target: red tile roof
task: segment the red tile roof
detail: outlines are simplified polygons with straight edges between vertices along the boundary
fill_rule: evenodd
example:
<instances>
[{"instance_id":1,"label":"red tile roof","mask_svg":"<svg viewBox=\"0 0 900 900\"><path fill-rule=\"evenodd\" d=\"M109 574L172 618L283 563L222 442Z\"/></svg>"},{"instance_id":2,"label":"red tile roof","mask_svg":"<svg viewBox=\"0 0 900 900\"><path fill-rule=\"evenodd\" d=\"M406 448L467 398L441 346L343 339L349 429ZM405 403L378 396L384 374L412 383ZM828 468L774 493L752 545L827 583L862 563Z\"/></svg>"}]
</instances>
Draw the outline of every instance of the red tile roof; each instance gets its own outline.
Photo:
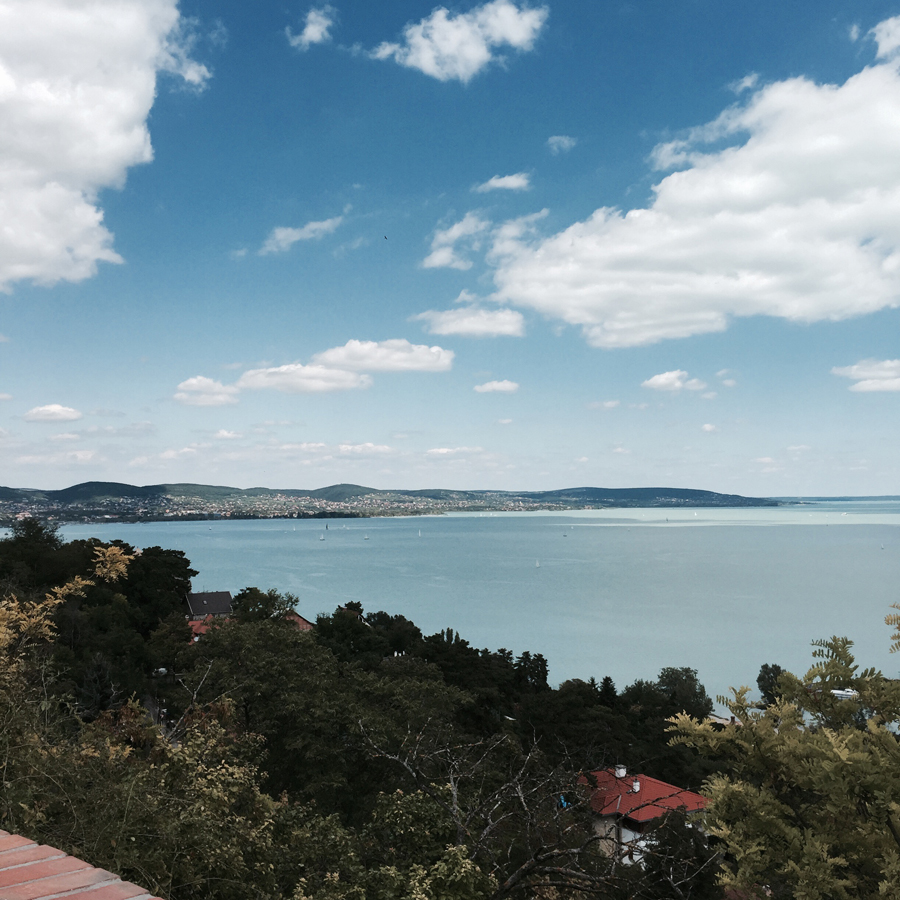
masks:
<instances>
[{"instance_id":1,"label":"red tile roof","mask_svg":"<svg viewBox=\"0 0 900 900\"><path fill-rule=\"evenodd\" d=\"M0 830L0 900L48 900L53 897L68 900L158 900L141 887L121 880L118 876L89 864L49 846L39 845L29 839Z\"/></svg>"},{"instance_id":2,"label":"red tile roof","mask_svg":"<svg viewBox=\"0 0 900 900\"><path fill-rule=\"evenodd\" d=\"M198 640L201 636L205 635L216 620L213 615L208 615L202 620L189 620L187 623L191 631L194 640Z\"/></svg>"},{"instance_id":3,"label":"red tile roof","mask_svg":"<svg viewBox=\"0 0 900 900\"><path fill-rule=\"evenodd\" d=\"M590 774L597 783L591 797L591 807L597 813L604 816L620 815L641 823L649 821L673 810L682 809L690 813L704 808L707 800L698 794L641 774L626 774L623 778L616 777L615 770L600 770Z\"/></svg>"}]
</instances>

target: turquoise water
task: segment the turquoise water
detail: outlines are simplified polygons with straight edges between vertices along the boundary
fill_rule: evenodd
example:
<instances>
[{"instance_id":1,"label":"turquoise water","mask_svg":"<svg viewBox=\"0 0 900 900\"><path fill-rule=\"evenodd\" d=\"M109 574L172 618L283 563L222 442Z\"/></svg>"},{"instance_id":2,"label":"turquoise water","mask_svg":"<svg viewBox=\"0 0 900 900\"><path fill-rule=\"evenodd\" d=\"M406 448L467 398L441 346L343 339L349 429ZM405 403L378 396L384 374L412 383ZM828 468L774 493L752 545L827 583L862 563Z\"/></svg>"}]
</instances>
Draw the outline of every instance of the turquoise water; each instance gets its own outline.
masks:
<instances>
[{"instance_id":1,"label":"turquoise water","mask_svg":"<svg viewBox=\"0 0 900 900\"><path fill-rule=\"evenodd\" d=\"M852 502L769 509L580 511L566 514L523 513L328 521L271 520L66 526L65 537L121 538L138 547L157 545L184 551L200 574L194 580L195 590L237 590L248 585L293 592L299 597L298 610L309 619L354 599L367 609L407 615L428 633L450 626L476 646L543 653L549 661L552 681L610 675L620 688L638 678L654 678L662 666L692 666L712 695L724 693L731 685L754 684L760 665L769 661L802 673L810 664L810 640L840 634L855 640L858 660L895 676L900 670L900 657L888 654L889 630L882 622L892 602L900 602L900 502Z\"/></svg>"}]
</instances>

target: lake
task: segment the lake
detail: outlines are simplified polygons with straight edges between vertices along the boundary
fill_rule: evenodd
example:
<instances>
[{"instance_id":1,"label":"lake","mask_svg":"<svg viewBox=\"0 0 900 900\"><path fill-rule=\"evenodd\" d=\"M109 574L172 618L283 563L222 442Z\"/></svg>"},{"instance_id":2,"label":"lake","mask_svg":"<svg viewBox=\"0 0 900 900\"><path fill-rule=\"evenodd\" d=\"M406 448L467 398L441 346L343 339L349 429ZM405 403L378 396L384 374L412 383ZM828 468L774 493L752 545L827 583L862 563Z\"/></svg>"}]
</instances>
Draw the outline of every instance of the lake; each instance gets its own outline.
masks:
<instances>
[{"instance_id":1,"label":"lake","mask_svg":"<svg viewBox=\"0 0 900 900\"><path fill-rule=\"evenodd\" d=\"M311 520L260 520L64 526L65 538L120 538L137 547L160 546L184 551L197 571L194 590L237 590L249 585L292 592L298 597L298 611L309 619L354 599L367 610L407 615L428 634L450 626L476 646L542 653L549 660L551 681L611 675L619 689L638 678L654 678L662 666L692 666L713 697L743 683L753 686L761 663L776 663L802 674L810 664L810 640L838 634L853 638L861 666L876 666L892 677L900 671L900 657L888 653L890 631L882 622L892 602L900 602L900 501L847 501L761 509L616 509L556 513L458 514L431 517L334 520Z\"/></svg>"}]
</instances>

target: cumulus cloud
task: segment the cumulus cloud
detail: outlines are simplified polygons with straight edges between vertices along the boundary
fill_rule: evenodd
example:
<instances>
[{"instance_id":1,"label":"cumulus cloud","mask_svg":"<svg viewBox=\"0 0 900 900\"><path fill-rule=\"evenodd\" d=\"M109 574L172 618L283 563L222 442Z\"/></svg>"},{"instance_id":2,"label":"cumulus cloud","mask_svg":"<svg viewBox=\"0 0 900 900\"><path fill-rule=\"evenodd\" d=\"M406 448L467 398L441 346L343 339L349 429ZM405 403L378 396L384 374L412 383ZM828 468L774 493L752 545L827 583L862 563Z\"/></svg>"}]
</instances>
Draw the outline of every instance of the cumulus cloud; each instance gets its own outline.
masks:
<instances>
[{"instance_id":1,"label":"cumulus cloud","mask_svg":"<svg viewBox=\"0 0 900 900\"><path fill-rule=\"evenodd\" d=\"M326 220L310 222L300 228L280 227L273 228L260 250L258 251L259 255L266 255L274 253L284 252L297 242L317 239L334 232L341 224L344 216L338 216Z\"/></svg>"},{"instance_id":2,"label":"cumulus cloud","mask_svg":"<svg viewBox=\"0 0 900 900\"><path fill-rule=\"evenodd\" d=\"M498 392L503 393L513 393L519 390L519 384L509 380L493 380L480 385L476 385L473 390L480 393Z\"/></svg>"},{"instance_id":3,"label":"cumulus cloud","mask_svg":"<svg viewBox=\"0 0 900 900\"><path fill-rule=\"evenodd\" d=\"M484 193L495 190L512 190L517 191L530 189L530 174L523 172L518 173L505 176L494 176L487 181L474 187L473 190L480 193Z\"/></svg>"},{"instance_id":4,"label":"cumulus cloud","mask_svg":"<svg viewBox=\"0 0 900 900\"><path fill-rule=\"evenodd\" d=\"M882 58L889 58L895 55L900 46L900 15L883 21L870 30L869 34L875 41L877 45L877 57Z\"/></svg>"},{"instance_id":5,"label":"cumulus cloud","mask_svg":"<svg viewBox=\"0 0 900 900\"><path fill-rule=\"evenodd\" d=\"M195 376L179 383L174 399L186 405L197 406L220 406L238 403L237 397L238 389L232 385L225 385L220 382L204 376Z\"/></svg>"},{"instance_id":6,"label":"cumulus cloud","mask_svg":"<svg viewBox=\"0 0 900 900\"><path fill-rule=\"evenodd\" d=\"M306 365L295 363L281 366L248 370L236 382L236 388L253 390L266 389L273 389L289 393L322 393L349 390L369 387L372 382L370 376L317 364Z\"/></svg>"},{"instance_id":7,"label":"cumulus cloud","mask_svg":"<svg viewBox=\"0 0 900 900\"><path fill-rule=\"evenodd\" d=\"M351 340L341 347L332 348L315 355L309 364L297 363L256 368L245 371L232 386L198 375L179 384L175 399L190 405L213 406L236 403L239 392L246 390L276 390L288 393L325 393L368 388L372 383L372 377L364 372L444 372L452 367L454 352L437 346L415 345L404 339L392 339L379 342ZM241 437L239 433L221 430L214 435L219 440Z\"/></svg>"},{"instance_id":8,"label":"cumulus cloud","mask_svg":"<svg viewBox=\"0 0 900 900\"><path fill-rule=\"evenodd\" d=\"M66 442L77 441L81 439L81 435L71 432L67 432L63 433L58 433L50 436L49 440L56 442Z\"/></svg>"},{"instance_id":9,"label":"cumulus cloud","mask_svg":"<svg viewBox=\"0 0 900 900\"><path fill-rule=\"evenodd\" d=\"M235 432L224 429L220 429L212 436L218 440L234 440L242 438L243 434L239 432Z\"/></svg>"},{"instance_id":10,"label":"cumulus cloud","mask_svg":"<svg viewBox=\"0 0 900 900\"><path fill-rule=\"evenodd\" d=\"M707 386L704 382L695 378L688 378L688 373L683 370L674 370L656 375L642 382L642 387L663 391L677 392L684 389L694 391L702 390Z\"/></svg>"},{"instance_id":11,"label":"cumulus cloud","mask_svg":"<svg viewBox=\"0 0 900 900\"><path fill-rule=\"evenodd\" d=\"M857 383L850 386L849 390L859 392L900 391L900 359L879 361L871 358L850 366L832 368L831 373L852 379Z\"/></svg>"},{"instance_id":12,"label":"cumulus cloud","mask_svg":"<svg viewBox=\"0 0 900 900\"><path fill-rule=\"evenodd\" d=\"M98 262L121 263L97 200L101 189L122 187L129 168L153 159L146 119L155 99L158 72L170 72L199 90L206 83L210 71L190 59L191 33L178 12L176 0L87 0L74 4L66 0L8 0L4 3L0 38L0 218L7 226L0 230L0 290L24 279L48 286L63 280L75 282L94 276Z\"/></svg>"},{"instance_id":13,"label":"cumulus cloud","mask_svg":"<svg viewBox=\"0 0 900 900\"><path fill-rule=\"evenodd\" d=\"M294 34L290 27L286 27L285 32L291 47L305 52L312 45L331 41L330 29L334 25L336 16L333 8L327 5L322 7L310 9L306 16L303 31L299 34Z\"/></svg>"},{"instance_id":14,"label":"cumulus cloud","mask_svg":"<svg viewBox=\"0 0 900 900\"><path fill-rule=\"evenodd\" d=\"M524 333L524 317L520 312L506 308L498 309L486 309L473 305L460 308L442 311L430 310L411 317L412 321L423 321L427 323L426 330L430 333L442 335L456 335L474 337L501 336L510 336L521 337Z\"/></svg>"},{"instance_id":15,"label":"cumulus cloud","mask_svg":"<svg viewBox=\"0 0 900 900\"><path fill-rule=\"evenodd\" d=\"M12 399L12 395L8 393L0 393L0 401L5 401L10 400Z\"/></svg>"},{"instance_id":16,"label":"cumulus cloud","mask_svg":"<svg viewBox=\"0 0 900 900\"><path fill-rule=\"evenodd\" d=\"M577 143L577 139L573 137L565 135L555 135L548 138L547 143L551 153L555 155L566 152L574 148Z\"/></svg>"},{"instance_id":17,"label":"cumulus cloud","mask_svg":"<svg viewBox=\"0 0 900 900\"><path fill-rule=\"evenodd\" d=\"M679 168L658 181L649 207L627 211L605 207L555 235L541 237L523 219L496 233L491 258L495 265L496 298L580 326L589 344L600 347L634 346L724 330L733 316L767 315L800 322L835 321L900 304L900 72L900 16L874 28L881 60L838 85L820 85L802 76L746 90L744 100L681 139L658 146L652 156L658 168Z\"/></svg>"},{"instance_id":18,"label":"cumulus cloud","mask_svg":"<svg viewBox=\"0 0 900 900\"><path fill-rule=\"evenodd\" d=\"M435 372L448 371L452 366L455 353L437 346L415 345L404 339L390 339L382 342L350 340L345 345L327 350L314 356L314 362L343 369L386 372L417 371Z\"/></svg>"},{"instance_id":19,"label":"cumulus cloud","mask_svg":"<svg viewBox=\"0 0 900 900\"><path fill-rule=\"evenodd\" d=\"M468 212L463 219L446 229L436 229L431 246L431 252L422 263L424 268L448 267L463 270L471 268L473 262L457 253L457 244L461 244L470 250L479 250L481 245L478 238L490 225L490 221L482 219L476 212Z\"/></svg>"},{"instance_id":20,"label":"cumulus cloud","mask_svg":"<svg viewBox=\"0 0 900 900\"><path fill-rule=\"evenodd\" d=\"M81 419L84 415L76 409L58 404L50 404L33 408L23 415L24 420L31 422L50 422L73 421Z\"/></svg>"},{"instance_id":21,"label":"cumulus cloud","mask_svg":"<svg viewBox=\"0 0 900 900\"><path fill-rule=\"evenodd\" d=\"M401 41L396 43L384 42L371 52L371 57L381 60L392 59L401 65L416 69L441 81L457 80L466 83L492 61L498 48L508 46L520 51L531 50L549 14L546 7L534 8L520 7L509 0L493 0L466 13L453 15L446 8L438 7L426 18L417 23L410 23L404 29Z\"/></svg>"},{"instance_id":22,"label":"cumulus cloud","mask_svg":"<svg viewBox=\"0 0 900 900\"><path fill-rule=\"evenodd\" d=\"M713 433L719 430L718 429L717 426L708 423L701 426L701 431L708 433Z\"/></svg>"}]
</instances>

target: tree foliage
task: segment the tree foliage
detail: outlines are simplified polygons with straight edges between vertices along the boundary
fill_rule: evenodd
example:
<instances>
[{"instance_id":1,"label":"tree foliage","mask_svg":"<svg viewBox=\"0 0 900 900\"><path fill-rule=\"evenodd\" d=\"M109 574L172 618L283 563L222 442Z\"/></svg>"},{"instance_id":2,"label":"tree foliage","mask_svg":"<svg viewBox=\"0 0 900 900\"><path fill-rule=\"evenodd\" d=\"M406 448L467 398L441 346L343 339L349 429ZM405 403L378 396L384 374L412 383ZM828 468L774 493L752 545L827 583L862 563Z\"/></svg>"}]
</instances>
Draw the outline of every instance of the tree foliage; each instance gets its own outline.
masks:
<instances>
[{"instance_id":1,"label":"tree foliage","mask_svg":"<svg viewBox=\"0 0 900 900\"><path fill-rule=\"evenodd\" d=\"M896 737L900 716L900 684L871 669L860 670L853 656L849 639L835 637L814 643L814 663L802 678L783 671L778 679L779 695L762 708L748 699L748 688L736 690L726 704L738 722L721 727L683 715L673 717L674 741L729 763L730 774L717 774L708 780L707 830L721 842L726 854L723 883L750 893L746 895L805 899L897 896L900 879L900 746Z\"/></svg>"}]
</instances>

